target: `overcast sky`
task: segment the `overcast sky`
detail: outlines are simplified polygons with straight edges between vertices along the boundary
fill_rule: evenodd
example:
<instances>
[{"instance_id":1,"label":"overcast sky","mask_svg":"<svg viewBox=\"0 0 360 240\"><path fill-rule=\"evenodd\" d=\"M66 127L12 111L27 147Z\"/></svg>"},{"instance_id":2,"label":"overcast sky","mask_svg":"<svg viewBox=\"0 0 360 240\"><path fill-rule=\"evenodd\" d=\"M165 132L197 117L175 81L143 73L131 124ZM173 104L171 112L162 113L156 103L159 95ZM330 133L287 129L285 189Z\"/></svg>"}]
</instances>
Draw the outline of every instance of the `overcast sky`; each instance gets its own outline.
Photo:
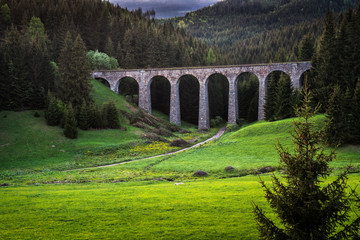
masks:
<instances>
[{"instance_id":1,"label":"overcast sky","mask_svg":"<svg viewBox=\"0 0 360 240\"><path fill-rule=\"evenodd\" d=\"M138 9L140 6L144 11L154 9L156 12L156 18L168 18L178 16L184 16L187 12L192 11L211 5L215 3L220 0L110 0L110 2L117 4L124 8L126 7L130 10Z\"/></svg>"}]
</instances>

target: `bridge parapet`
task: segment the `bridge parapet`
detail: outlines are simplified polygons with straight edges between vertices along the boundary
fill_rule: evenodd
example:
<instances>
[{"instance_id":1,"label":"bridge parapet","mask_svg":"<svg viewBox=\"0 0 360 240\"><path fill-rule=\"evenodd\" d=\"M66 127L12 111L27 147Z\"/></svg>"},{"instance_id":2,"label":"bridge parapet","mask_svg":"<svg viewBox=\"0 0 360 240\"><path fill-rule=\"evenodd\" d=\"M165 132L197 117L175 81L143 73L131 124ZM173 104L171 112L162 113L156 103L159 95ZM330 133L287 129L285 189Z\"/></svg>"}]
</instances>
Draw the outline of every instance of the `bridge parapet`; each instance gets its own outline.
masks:
<instances>
[{"instance_id":1,"label":"bridge parapet","mask_svg":"<svg viewBox=\"0 0 360 240\"><path fill-rule=\"evenodd\" d=\"M235 123L238 116L237 83L237 77L246 72L255 74L259 81L259 93L258 120L264 119L264 109L267 78L271 72L278 71L284 72L290 76L294 88L300 88L300 81L302 74L311 68L311 62L296 62L292 63L282 63L260 64L225 66L177 68L166 68L144 69L109 71L96 71L92 72L92 78L102 78L109 82L110 87L114 92L118 92L119 82L126 77L130 77L136 80L139 86L139 107L150 113L151 113L151 91L150 87L153 77L162 76L169 80L171 86L170 115L170 122L181 125L179 90L179 82L181 77L187 75L191 75L198 79L200 87L199 106L199 129L207 129L210 127L209 106L207 84L210 76L214 74L220 74L226 77L229 82L229 99L228 122Z\"/></svg>"}]
</instances>

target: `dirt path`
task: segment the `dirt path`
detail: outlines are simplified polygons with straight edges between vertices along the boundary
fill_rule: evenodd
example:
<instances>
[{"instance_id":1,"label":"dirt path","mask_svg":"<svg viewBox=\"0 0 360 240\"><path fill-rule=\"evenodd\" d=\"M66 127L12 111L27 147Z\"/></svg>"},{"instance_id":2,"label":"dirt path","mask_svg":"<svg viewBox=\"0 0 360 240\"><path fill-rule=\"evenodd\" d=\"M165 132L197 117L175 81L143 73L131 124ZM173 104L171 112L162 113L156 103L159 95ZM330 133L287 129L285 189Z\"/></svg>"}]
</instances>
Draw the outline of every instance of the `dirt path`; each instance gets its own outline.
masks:
<instances>
[{"instance_id":1,"label":"dirt path","mask_svg":"<svg viewBox=\"0 0 360 240\"><path fill-rule=\"evenodd\" d=\"M213 136L210 138L202 142L196 144L190 147L182 149L178 151L149 157L133 160L124 162L106 165L92 167L82 168L77 169L65 170L65 172L72 171L83 170L88 169L92 169L109 167L126 164L129 163L134 162L151 159L158 157L168 156L170 155L174 155L178 153L182 152L195 148L199 147L206 143L219 138L223 135L226 129L226 127L221 127L223 128L219 129L218 133Z\"/></svg>"}]
</instances>

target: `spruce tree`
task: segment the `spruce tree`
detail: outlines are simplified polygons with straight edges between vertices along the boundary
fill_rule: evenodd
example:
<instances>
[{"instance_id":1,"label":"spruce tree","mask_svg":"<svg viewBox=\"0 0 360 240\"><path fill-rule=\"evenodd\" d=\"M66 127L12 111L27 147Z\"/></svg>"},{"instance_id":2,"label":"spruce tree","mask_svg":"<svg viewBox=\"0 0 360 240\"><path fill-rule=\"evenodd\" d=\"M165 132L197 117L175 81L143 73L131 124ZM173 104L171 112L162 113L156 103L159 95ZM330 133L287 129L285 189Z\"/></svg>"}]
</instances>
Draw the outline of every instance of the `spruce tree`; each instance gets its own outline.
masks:
<instances>
[{"instance_id":1,"label":"spruce tree","mask_svg":"<svg viewBox=\"0 0 360 240\"><path fill-rule=\"evenodd\" d=\"M107 105L106 112L107 112L106 116L107 118L107 127L111 128L112 129L116 129L120 128L119 115L118 110L117 110L114 102L112 101L110 101Z\"/></svg>"},{"instance_id":2,"label":"spruce tree","mask_svg":"<svg viewBox=\"0 0 360 240\"><path fill-rule=\"evenodd\" d=\"M88 61L86 48L79 34L74 42L72 42L72 38L70 32L68 32L64 41L64 46L61 52L59 59L59 72L61 81L60 82L60 93L59 95L63 102L70 102L72 105L75 111L78 111L82 103L83 99L87 102L92 101L90 94L91 87L89 78L91 69Z\"/></svg>"},{"instance_id":3,"label":"spruce tree","mask_svg":"<svg viewBox=\"0 0 360 240\"><path fill-rule=\"evenodd\" d=\"M279 80L278 84L277 91L275 106L275 120L279 120L291 117L293 111L291 103L293 91L290 78L285 76L286 75L282 73Z\"/></svg>"},{"instance_id":4,"label":"spruce tree","mask_svg":"<svg viewBox=\"0 0 360 240\"><path fill-rule=\"evenodd\" d=\"M266 101L264 107L265 116L265 120L270 121L274 121L275 119L276 106L277 90L277 83L275 73L273 74L271 74L268 80L267 86L266 97L265 96Z\"/></svg>"},{"instance_id":5,"label":"spruce tree","mask_svg":"<svg viewBox=\"0 0 360 240\"><path fill-rule=\"evenodd\" d=\"M47 99L47 108L45 114L48 126L55 126L59 125L62 118L62 113L58 106L58 99L50 92L48 92Z\"/></svg>"},{"instance_id":6,"label":"spruce tree","mask_svg":"<svg viewBox=\"0 0 360 240\"><path fill-rule=\"evenodd\" d=\"M90 128L91 124L91 115L90 110L88 105L87 105L85 100L83 100L83 102L81 106L78 119L79 119L79 128L83 130L88 130Z\"/></svg>"},{"instance_id":7,"label":"spruce tree","mask_svg":"<svg viewBox=\"0 0 360 240\"><path fill-rule=\"evenodd\" d=\"M261 179L261 184L265 191L267 200L280 220L282 227L278 227L273 220L266 216L261 208L254 203L254 211L260 234L260 239L293 239L304 240L349 239L352 237L358 239L359 235L360 218L358 214L352 222L349 215L353 210L353 198L358 198L357 193L352 189L347 186L347 178L346 173L342 174L334 181L328 184L324 185L322 181L330 175L331 171L328 164L335 158L335 151L325 155L325 149L323 145L323 130L317 130L316 126L312 123L310 119L318 111L319 107L313 108L310 105L311 97L307 87L304 91L304 98L303 105L295 111L299 119L294 121L294 132L292 136L295 147L293 152L286 149L279 143L277 149L280 159L280 163L285 172L284 181L275 175L272 177L273 186L269 187Z\"/></svg>"},{"instance_id":8,"label":"spruce tree","mask_svg":"<svg viewBox=\"0 0 360 240\"><path fill-rule=\"evenodd\" d=\"M313 42L310 36L308 35L306 35L302 40L300 43L299 52L299 60L302 61L310 61L313 55L314 49Z\"/></svg>"},{"instance_id":9,"label":"spruce tree","mask_svg":"<svg viewBox=\"0 0 360 240\"><path fill-rule=\"evenodd\" d=\"M359 144L360 142L360 78L359 78L357 83L354 95L354 111L353 113L355 122L354 123L354 133L353 131L354 142L355 144Z\"/></svg>"},{"instance_id":10,"label":"spruce tree","mask_svg":"<svg viewBox=\"0 0 360 240\"><path fill-rule=\"evenodd\" d=\"M78 136L77 123L75 113L71 103L69 103L66 108L65 111L64 117L65 121L64 124L64 128L63 132L65 136L66 137L72 139L78 138L76 137Z\"/></svg>"},{"instance_id":11,"label":"spruce tree","mask_svg":"<svg viewBox=\"0 0 360 240\"><path fill-rule=\"evenodd\" d=\"M343 110L344 99L343 94L339 86L335 86L328 105L327 112L327 124L325 128L326 137L325 137L327 145L334 146L341 145L344 141L345 135L346 123L345 116Z\"/></svg>"}]
</instances>

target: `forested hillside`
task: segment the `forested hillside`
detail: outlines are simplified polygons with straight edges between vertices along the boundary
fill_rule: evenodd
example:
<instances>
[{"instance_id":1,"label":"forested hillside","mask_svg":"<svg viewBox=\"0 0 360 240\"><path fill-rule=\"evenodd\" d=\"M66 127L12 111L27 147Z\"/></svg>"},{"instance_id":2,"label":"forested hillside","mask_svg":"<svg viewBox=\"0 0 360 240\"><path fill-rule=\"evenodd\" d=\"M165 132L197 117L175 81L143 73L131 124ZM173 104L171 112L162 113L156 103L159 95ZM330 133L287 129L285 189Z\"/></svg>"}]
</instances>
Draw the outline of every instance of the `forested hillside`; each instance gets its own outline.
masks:
<instances>
[{"instance_id":1,"label":"forested hillside","mask_svg":"<svg viewBox=\"0 0 360 240\"><path fill-rule=\"evenodd\" d=\"M178 18L171 20L177 25L184 28L194 36L218 47L216 53L224 56L218 58L218 64L231 64L250 63L271 62L294 61L299 59L299 54L297 48L304 36L309 34L313 41L317 40L320 36L322 32L322 20L328 7L336 13L355 7L360 2L357 0L352 1L346 0L275 0L257 0L253 1L247 0L226 0L209 7L188 14L182 18ZM337 22L341 22L340 18Z\"/></svg>"},{"instance_id":2,"label":"forested hillside","mask_svg":"<svg viewBox=\"0 0 360 240\"><path fill-rule=\"evenodd\" d=\"M205 64L209 47L185 33L185 31L174 28L171 23L159 24L154 19L154 15L150 12L144 13L140 10L132 12L105 1L97 0L45 0L41 1L33 0L0 0L0 37L1 41L0 50L0 108L5 109L44 108L47 91L56 91L56 83L62 69L67 60L71 62L75 58L70 57L72 50L67 49L67 53L61 60L61 52L66 45L65 37L68 37L68 47L72 46L76 37L81 49L90 50L103 52L117 60L121 68L169 67L203 65ZM62 59L63 63L58 67Z\"/></svg>"}]
</instances>

